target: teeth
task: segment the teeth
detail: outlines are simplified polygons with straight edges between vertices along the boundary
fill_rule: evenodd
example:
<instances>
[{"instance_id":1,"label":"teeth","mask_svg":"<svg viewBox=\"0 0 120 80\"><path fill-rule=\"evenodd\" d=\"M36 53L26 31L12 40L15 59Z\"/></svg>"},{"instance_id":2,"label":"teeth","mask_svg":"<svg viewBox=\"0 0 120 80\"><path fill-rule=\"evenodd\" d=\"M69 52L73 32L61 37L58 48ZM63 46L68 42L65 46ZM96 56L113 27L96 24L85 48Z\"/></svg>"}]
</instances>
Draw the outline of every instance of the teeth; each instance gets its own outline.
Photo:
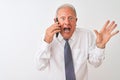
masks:
<instances>
[{"instance_id":1,"label":"teeth","mask_svg":"<svg viewBox=\"0 0 120 80\"><path fill-rule=\"evenodd\" d=\"M64 28L65 33L66 32L70 32L70 28Z\"/></svg>"},{"instance_id":2,"label":"teeth","mask_svg":"<svg viewBox=\"0 0 120 80\"><path fill-rule=\"evenodd\" d=\"M71 32L67 29L63 31L67 32Z\"/></svg>"}]
</instances>

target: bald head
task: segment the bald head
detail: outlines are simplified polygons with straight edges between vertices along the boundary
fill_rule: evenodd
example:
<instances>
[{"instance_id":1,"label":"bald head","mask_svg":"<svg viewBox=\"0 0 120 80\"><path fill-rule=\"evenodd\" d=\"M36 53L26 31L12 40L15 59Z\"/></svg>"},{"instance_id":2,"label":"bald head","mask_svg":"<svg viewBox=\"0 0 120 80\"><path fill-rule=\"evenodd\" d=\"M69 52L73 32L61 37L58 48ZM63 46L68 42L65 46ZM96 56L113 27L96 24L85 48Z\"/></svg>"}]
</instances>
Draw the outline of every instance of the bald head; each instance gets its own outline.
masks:
<instances>
[{"instance_id":1,"label":"bald head","mask_svg":"<svg viewBox=\"0 0 120 80\"><path fill-rule=\"evenodd\" d=\"M64 4L59 7L58 8L56 12L56 17L57 17L59 10L64 8L68 8L72 10L73 10L73 11L75 15L76 16L77 16L76 11L73 5L69 4Z\"/></svg>"}]
</instances>

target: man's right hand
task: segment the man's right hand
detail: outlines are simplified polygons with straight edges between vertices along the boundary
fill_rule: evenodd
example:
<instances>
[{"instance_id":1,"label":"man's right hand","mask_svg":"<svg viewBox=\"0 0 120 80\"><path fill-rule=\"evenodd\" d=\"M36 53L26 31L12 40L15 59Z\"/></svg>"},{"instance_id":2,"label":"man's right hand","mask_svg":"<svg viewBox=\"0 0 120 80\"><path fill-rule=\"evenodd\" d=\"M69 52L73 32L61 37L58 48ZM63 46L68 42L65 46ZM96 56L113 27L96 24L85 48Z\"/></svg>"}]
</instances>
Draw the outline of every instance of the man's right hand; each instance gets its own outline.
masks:
<instances>
[{"instance_id":1,"label":"man's right hand","mask_svg":"<svg viewBox=\"0 0 120 80\"><path fill-rule=\"evenodd\" d=\"M59 22L57 22L55 23L49 27L47 28L44 40L45 42L50 43L52 42L54 34L55 34L61 31L59 26L61 25L57 23Z\"/></svg>"}]
</instances>

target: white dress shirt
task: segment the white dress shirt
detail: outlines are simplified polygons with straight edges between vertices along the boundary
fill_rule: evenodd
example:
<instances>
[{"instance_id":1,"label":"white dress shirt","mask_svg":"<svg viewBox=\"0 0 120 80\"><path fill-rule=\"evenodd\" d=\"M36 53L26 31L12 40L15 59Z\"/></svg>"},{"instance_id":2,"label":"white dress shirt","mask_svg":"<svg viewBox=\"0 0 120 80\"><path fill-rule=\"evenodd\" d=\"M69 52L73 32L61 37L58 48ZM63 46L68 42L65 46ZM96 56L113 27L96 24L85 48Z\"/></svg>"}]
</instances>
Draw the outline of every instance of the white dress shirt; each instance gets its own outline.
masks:
<instances>
[{"instance_id":1,"label":"white dress shirt","mask_svg":"<svg viewBox=\"0 0 120 80\"><path fill-rule=\"evenodd\" d=\"M104 49L97 48L95 42L95 38L94 34L90 31L85 29L80 28L76 28L76 29L72 36L69 40L69 42L72 52L73 59L74 65L75 70L76 80L88 80L88 73L87 64L88 62L96 67L97 67L101 64L104 59ZM38 50L36 55L35 58L36 65L39 70L40 70L41 74L41 79L39 80L65 80L65 73L64 56L64 47L65 41L61 35L59 34L58 38L54 37L53 41L49 44L47 43L42 39L41 43L40 44L39 50Z\"/></svg>"}]
</instances>

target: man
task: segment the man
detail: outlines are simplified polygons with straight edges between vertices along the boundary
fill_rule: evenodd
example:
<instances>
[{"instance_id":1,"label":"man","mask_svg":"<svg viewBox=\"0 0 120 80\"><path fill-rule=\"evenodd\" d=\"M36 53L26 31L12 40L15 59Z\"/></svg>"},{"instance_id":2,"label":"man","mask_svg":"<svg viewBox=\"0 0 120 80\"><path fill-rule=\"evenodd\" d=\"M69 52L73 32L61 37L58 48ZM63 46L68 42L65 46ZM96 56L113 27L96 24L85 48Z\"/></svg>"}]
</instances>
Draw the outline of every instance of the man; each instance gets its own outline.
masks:
<instances>
[{"instance_id":1,"label":"man","mask_svg":"<svg viewBox=\"0 0 120 80\"><path fill-rule=\"evenodd\" d=\"M72 5L68 4L64 4L58 8L56 12L56 16L54 19L55 23L51 25L51 26L47 28L45 35L42 40L38 51L36 57L36 63L37 67L40 71L44 73L45 77L44 76L44 80L72 80L71 76L75 76L73 80L88 80L88 76L87 61L96 67L100 66L100 65L104 59L104 50L106 46L106 44L110 39L113 36L119 32L120 31L113 32L113 31L117 26L117 24L113 21L111 22L108 20L103 27L99 33L97 30L94 30L94 31L96 35L96 40L92 32L88 30L80 28L76 28L77 16L75 8ZM74 69L69 71L68 72L69 74L67 74L66 68L67 69L69 69L65 67L69 65L66 65L65 60L65 51L64 47L66 43L66 41L67 39L71 49L71 52L68 52L72 54L73 66ZM71 75L69 79L65 77L69 77L69 75ZM49 73L50 74L45 73L45 71ZM70 73L73 72L72 74ZM56 38L55 36L56 34ZM68 62L70 62L69 60Z\"/></svg>"}]
</instances>

